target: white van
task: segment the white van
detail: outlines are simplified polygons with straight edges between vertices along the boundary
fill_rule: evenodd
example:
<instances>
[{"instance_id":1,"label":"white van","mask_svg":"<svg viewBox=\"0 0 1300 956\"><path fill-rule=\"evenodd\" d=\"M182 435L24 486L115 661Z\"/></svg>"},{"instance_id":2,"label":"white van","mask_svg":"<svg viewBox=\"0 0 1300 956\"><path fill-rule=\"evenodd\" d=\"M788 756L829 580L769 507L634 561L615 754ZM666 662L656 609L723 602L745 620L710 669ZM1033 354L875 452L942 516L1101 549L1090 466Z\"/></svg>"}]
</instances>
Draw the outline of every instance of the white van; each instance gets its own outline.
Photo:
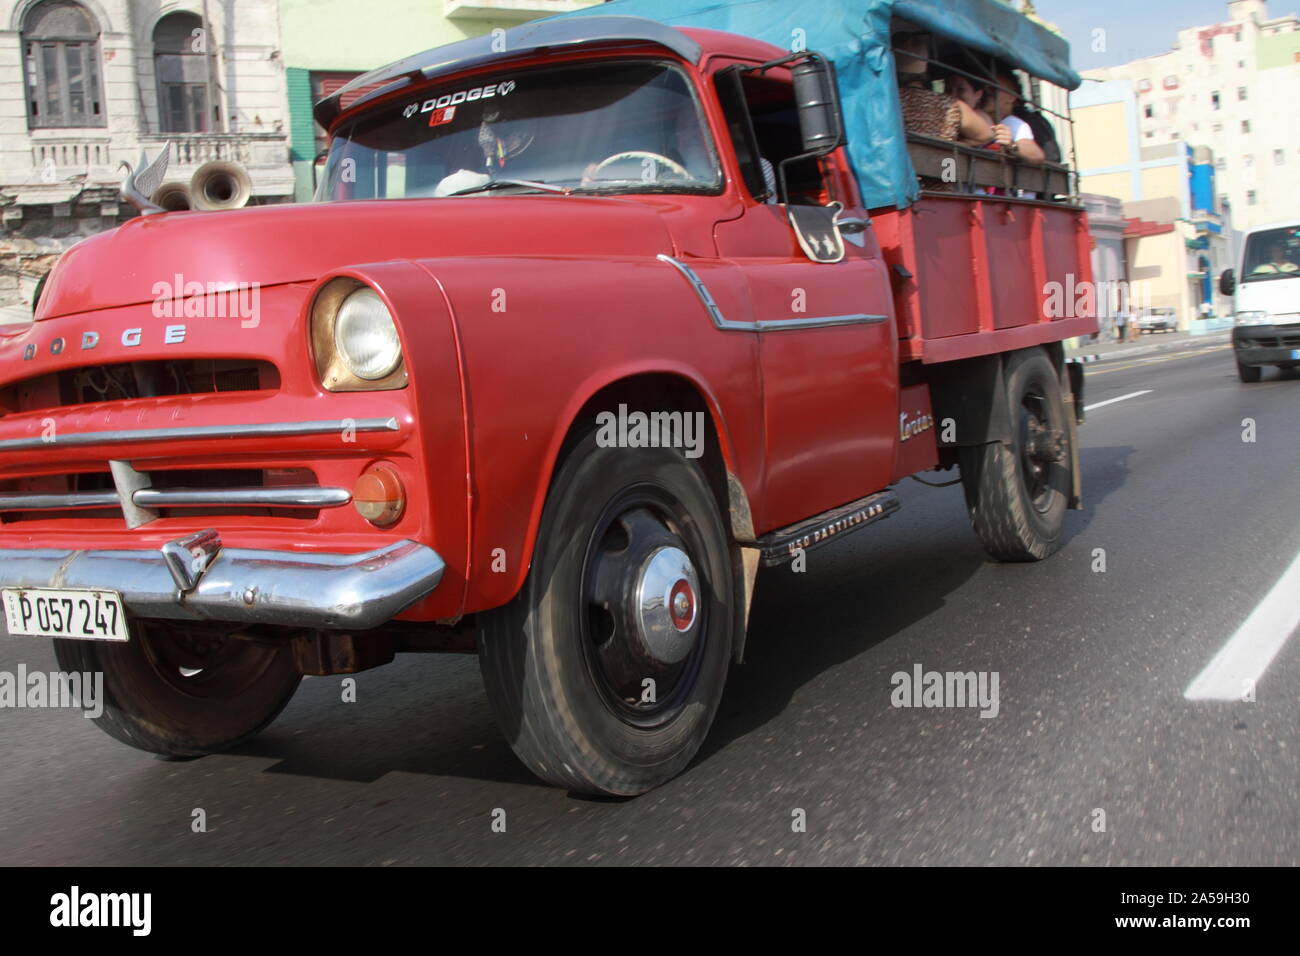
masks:
<instances>
[{"instance_id":1,"label":"white van","mask_svg":"<svg viewBox=\"0 0 1300 956\"><path fill-rule=\"evenodd\" d=\"M1235 295L1233 345L1240 379L1244 382L1259 382L1263 366L1272 365L1283 368L1300 366L1300 221L1259 226L1245 236L1238 271L1226 270L1220 278L1220 289L1226 295Z\"/></svg>"}]
</instances>

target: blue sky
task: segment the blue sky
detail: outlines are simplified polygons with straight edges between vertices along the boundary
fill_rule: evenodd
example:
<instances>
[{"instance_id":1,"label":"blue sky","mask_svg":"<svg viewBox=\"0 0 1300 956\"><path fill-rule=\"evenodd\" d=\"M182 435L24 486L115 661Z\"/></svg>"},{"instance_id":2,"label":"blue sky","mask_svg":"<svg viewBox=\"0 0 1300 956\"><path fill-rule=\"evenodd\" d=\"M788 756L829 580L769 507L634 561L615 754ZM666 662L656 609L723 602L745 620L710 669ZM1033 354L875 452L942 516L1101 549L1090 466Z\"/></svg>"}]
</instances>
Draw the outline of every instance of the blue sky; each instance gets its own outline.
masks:
<instances>
[{"instance_id":1,"label":"blue sky","mask_svg":"<svg viewBox=\"0 0 1300 956\"><path fill-rule=\"evenodd\" d=\"M1165 52L1172 46L1180 29L1228 21L1227 0L1034 0L1039 16L1058 25L1070 41L1072 65L1079 70L1124 63L1136 58ZM1272 16L1290 13L1300 5L1300 0L1271 0L1268 10ZM1096 53L1091 50L1093 30L1105 29L1106 53Z\"/></svg>"}]
</instances>

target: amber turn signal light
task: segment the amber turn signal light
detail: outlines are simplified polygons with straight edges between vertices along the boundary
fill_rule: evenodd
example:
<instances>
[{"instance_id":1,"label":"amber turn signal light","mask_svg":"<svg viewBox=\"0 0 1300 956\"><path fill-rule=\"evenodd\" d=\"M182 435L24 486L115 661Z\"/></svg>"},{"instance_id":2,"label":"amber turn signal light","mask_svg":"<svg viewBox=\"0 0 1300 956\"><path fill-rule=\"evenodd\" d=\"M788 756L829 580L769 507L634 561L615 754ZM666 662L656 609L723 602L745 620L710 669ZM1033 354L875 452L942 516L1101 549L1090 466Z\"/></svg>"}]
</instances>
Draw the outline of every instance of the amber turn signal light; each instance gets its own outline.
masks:
<instances>
[{"instance_id":1,"label":"amber turn signal light","mask_svg":"<svg viewBox=\"0 0 1300 956\"><path fill-rule=\"evenodd\" d=\"M403 485L395 468L387 463L377 463L368 467L356 481L352 494L354 507L363 518L379 527L387 527L397 522L403 513L405 505L405 494Z\"/></svg>"}]
</instances>

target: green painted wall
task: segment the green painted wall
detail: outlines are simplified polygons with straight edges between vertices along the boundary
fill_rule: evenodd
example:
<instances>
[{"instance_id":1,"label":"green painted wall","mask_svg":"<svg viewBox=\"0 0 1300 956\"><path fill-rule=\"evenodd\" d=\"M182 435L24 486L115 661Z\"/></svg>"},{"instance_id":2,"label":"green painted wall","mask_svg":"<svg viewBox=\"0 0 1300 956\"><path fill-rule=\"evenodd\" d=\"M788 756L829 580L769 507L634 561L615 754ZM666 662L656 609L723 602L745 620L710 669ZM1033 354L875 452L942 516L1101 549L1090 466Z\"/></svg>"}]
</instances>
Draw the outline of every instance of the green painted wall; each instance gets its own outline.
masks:
<instances>
[{"instance_id":1,"label":"green painted wall","mask_svg":"<svg viewBox=\"0 0 1300 956\"><path fill-rule=\"evenodd\" d=\"M447 20L443 15L444 0L280 0L281 33L286 66L317 70L369 70L409 55L470 36L481 35L496 27L508 27L519 22L482 19Z\"/></svg>"},{"instance_id":2,"label":"green painted wall","mask_svg":"<svg viewBox=\"0 0 1300 956\"><path fill-rule=\"evenodd\" d=\"M291 160L296 180L295 200L301 202L310 200L312 187L311 170L315 148L315 126L312 116L313 103L310 80L310 71L301 67L287 67L286 72L286 81L290 113Z\"/></svg>"},{"instance_id":3,"label":"green painted wall","mask_svg":"<svg viewBox=\"0 0 1300 956\"><path fill-rule=\"evenodd\" d=\"M1270 35L1263 35L1257 38L1256 51L1258 69L1268 69L1294 65L1298 63L1297 56L1300 52L1300 31Z\"/></svg>"}]
</instances>

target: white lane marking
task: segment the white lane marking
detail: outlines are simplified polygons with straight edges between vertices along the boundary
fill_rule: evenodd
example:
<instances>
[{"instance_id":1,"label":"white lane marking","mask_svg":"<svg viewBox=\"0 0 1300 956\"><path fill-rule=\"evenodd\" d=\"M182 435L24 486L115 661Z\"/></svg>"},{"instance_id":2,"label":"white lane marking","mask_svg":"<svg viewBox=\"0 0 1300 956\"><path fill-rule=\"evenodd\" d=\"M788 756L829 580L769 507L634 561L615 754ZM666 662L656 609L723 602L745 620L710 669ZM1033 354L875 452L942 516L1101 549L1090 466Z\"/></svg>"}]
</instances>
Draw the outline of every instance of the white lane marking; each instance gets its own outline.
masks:
<instances>
[{"instance_id":1,"label":"white lane marking","mask_svg":"<svg viewBox=\"0 0 1300 956\"><path fill-rule=\"evenodd\" d=\"M1085 412L1110 405L1150 393L1154 390L1143 390L1093 404L1084 406Z\"/></svg>"},{"instance_id":2,"label":"white lane marking","mask_svg":"<svg viewBox=\"0 0 1300 956\"><path fill-rule=\"evenodd\" d=\"M1300 553L1268 594L1204 669L1187 688L1183 696L1190 700L1241 700L1247 690L1253 689L1271 662L1300 623Z\"/></svg>"}]
</instances>

